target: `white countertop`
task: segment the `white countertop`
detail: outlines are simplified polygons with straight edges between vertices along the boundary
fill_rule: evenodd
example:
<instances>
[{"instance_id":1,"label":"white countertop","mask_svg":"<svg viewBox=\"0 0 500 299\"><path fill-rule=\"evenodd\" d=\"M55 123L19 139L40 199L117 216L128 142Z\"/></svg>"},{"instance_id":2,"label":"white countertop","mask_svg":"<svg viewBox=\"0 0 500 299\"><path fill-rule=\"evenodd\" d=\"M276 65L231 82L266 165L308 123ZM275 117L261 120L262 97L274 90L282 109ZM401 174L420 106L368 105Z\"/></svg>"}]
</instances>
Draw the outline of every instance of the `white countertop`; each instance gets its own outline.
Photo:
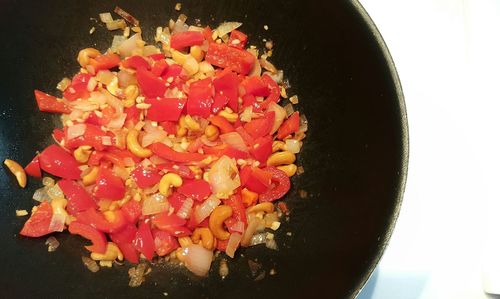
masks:
<instances>
[{"instance_id":1,"label":"white countertop","mask_svg":"<svg viewBox=\"0 0 500 299\"><path fill-rule=\"evenodd\" d=\"M500 91L500 0L360 0L378 27L388 46L397 67L405 96L409 123L410 159L406 192L399 219L389 245L376 272L360 298L385 299L426 298L490 298L483 291L483 286L500 290L500 197L496 186L500 186ZM489 275L490 281L483 284L483 274Z\"/></svg>"}]
</instances>

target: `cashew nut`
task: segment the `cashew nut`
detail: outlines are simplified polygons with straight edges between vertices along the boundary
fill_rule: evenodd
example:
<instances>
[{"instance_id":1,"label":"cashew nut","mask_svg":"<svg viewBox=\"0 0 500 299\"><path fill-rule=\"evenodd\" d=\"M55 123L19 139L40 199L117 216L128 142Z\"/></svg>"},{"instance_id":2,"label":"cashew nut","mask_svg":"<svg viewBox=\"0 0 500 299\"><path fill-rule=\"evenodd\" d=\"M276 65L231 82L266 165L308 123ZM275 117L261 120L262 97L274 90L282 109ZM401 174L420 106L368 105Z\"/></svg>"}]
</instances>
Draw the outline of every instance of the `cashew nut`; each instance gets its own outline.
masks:
<instances>
[{"instance_id":1,"label":"cashew nut","mask_svg":"<svg viewBox=\"0 0 500 299\"><path fill-rule=\"evenodd\" d=\"M253 213L263 212L268 213L272 213L274 210L274 205L270 202L262 202L264 203L260 203L247 209L247 212L248 214Z\"/></svg>"},{"instance_id":2,"label":"cashew nut","mask_svg":"<svg viewBox=\"0 0 500 299\"><path fill-rule=\"evenodd\" d=\"M296 159L295 154L292 153L288 151L283 151L281 152L277 152L273 154L268 158L267 163L268 166L275 166L286 165L294 163Z\"/></svg>"},{"instance_id":3,"label":"cashew nut","mask_svg":"<svg viewBox=\"0 0 500 299\"><path fill-rule=\"evenodd\" d=\"M138 141L138 136L139 132L140 131L133 129L128 132L126 139L127 143L127 148L136 156L142 158L147 158L149 157L153 154L151 150L144 148L140 145Z\"/></svg>"},{"instance_id":4,"label":"cashew nut","mask_svg":"<svg viewBox=\"0 0 500 299\"><path fill-rule=\"evenodd\" d=\"M172 187L179 187L183 184L182 178L178 175L174 173L168 173L164 175L160 181L159 186L159 191L161 194L166 196L170 194L171 188Z\"/></svg>"},{"instance_id":5,"label":"cashew nut","mask_svg":"<svg viewBox=\"0 0 500 299\"><path fill-rule=\"evenodd\" d=\"M105 253L103 254L92 252L90 257L94 260L99 261L113 261L117 259L120 261L124 260L123 259L123 255L121 251L116 244L112 242L108 242L107 245Z\"/></svg>"},{"instance_id":6,"label":"cashew nut","mask_svg":"<svg viewBox=\"0 0 500 299\"><path fill-rule=\"evenodd\" d=\"M186 236L184 237L180 237L179 236L178 241L181 247L187 247L193 244L193 243L190 237Z\"/></svg>"},{"instance_id":7,"label":"cashew nut","mask_svg":"<svg viewBox=\"0 0 500 299\"><path fill-rule=\"evenodd\" d=\"M201 62L203 60L204 54L204 53L201 47L197 45L190 47L190 54L197 62Z\"/></svg>"},{"instance_id":8,"label":"cashew nut","mask_svg":"<svg viewBox=\"0 0 500 299\"><path fill-rule=\"evenodd\" d=\"M96 49L94 48L87 48L81 50L78 55L77 60L81 66L81 67L85 68L90 62L90 59L98 56L102 54Z\"/></svg>"},{"instance_id":9,"label":"cashew nut","mask_svg":"<svg viewBox=\"0 0 500 299\"><path fill-rule=\"evenodd\" d=\"M229 239L230 235L228 231L224 229L224 221L232 216L233 211L231 207L227 205L220 205L214 209L210 216L209 221L209 228L215 237L220 240L225 240Z\"/></svg>"},{"instance_id":10,"label":"cashew nut","mask_svg":"<svg viewBox=\"0 0 500 299\"><path fill-rule=\"evenodd\" d=\"M216 240L213 235L209 228L205 227L199 227L194 230L191 236L193 243L197 244L201 241L202 246L207 249L210 250L214 250Z\"/></svg>"},{"instance_id":11,"label":"cashew nut","mask_svg":"<svg viewBox=\"0 0 500 299\"><path fill-rule=\"evenodd\" d=\"M18 183L20 187L24 188L26 186L27 180L26 174L22 166L18 164L18 163L14 161L9 159L4 159L4 163L11 172L15 176Z\"/></svg>"},{"instance_id":12,"label":"cashew nut","mask_svg":"<svg viewBox=\"0 0 500 299\"><path fill-rule=\"evenodd\" d=\"M86 163L89 159L91 152L91 146L85 145L78 147L73 153L74 158L79 162L82 163Z\"/></svg>"},{"instance_id":13,"label":"cashew nut","mask_svg":"<svg viewBox=\"0 0 500 299\"><path fill-rule=\"evenodd\" d=\"M95 166L91 168L89 172L82 177L83 184L86 186L87 186L91 185L95 183L98 175L99 169L99 168Z\"/></svg>"},{"instance_id":14,"label":"cashew nut","mask_svg":"<svg viewBox=\"0 0 500 299\"><path fill-rule=\"evenodd\" d=\"M284 172L288 177L292 177L296 172L297 170L297 166L294 164L291 164L287 165L279 166L276 168Z\"/></svg>"},{"instance_id":15,"label":"cashew nut","mask_svg":"<svg viewBox=\"0 0 500 299\"><path fill-rule=\"evenodd\" d=\"M136 104L136 99L139 95L139 90L138 86L133 84L126 87L124 92L125 96L125 100L123 101L124 107L129 108Z\"/></svg>"},{"instance_id":16,"label":"cashew nut","mask_svg":"<svg viewBox=\"0 0 500 299\"><path fill-rule=\"evenodd\" d=\"M183 66L183 68L189 76L191 76L197 73L199 69L199 65L195 58L194 58L190 55L188 55L185 61L182 66Z\"/></svg>"},{"instance_id":17,"label":"cashew nut","mask_svg":"<svg viewBox=\"0 0 500 299\"><path fill-rule=\"evenodd\" d=\"M205 135L209 141L216 141L219 136L219 130L216 126L212 125L208 125L205 130Z\"/></svg>"},{"instance_id":18,"label":"cashew nut","mask_svg":"<svg viewBox=\"0 0 500 299\"><path fill-rule=\"evenodd\" d=\"M285 150L285 142L281 141L273 141L272 148L272 152L274 153L280 150Z\"/></svg>"}]
</instances>

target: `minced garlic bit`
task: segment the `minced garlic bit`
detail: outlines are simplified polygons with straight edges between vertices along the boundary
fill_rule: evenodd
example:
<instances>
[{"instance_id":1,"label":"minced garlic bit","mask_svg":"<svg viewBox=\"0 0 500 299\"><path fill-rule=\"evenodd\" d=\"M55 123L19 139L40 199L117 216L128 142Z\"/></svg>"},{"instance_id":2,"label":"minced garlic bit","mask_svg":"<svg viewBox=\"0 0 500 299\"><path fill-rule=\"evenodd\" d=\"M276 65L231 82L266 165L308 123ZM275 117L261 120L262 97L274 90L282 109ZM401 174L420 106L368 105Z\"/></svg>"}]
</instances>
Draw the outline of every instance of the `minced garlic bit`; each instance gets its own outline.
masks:
<instances>
[{"instance_id":1,"label":"minced garlic bit","mask_svg":"<svg viewBox=\"0 0 500 299\"><path fill-rule=\"evenodd\" d=\"M297 191L299 192L299 197L303 199L307 198L308 194L307 191L300 189L302 190Z\"/></svg>"},{"instance_id":2,"label":"minced garlic bit","mask_svg":"<svg viewBox=\"0 0 500 299\"><path fill-rule=\"evenodd\" d=\"M264 25L264 29L267 31L269 29L268 25Z\"/></svg>"},{"instance_id":3,"label":"minced garlic bit","mask_svg":"<svg viewBox=\"0 0 500 299\"><path fill-rule=\"evenodd\" d=\"M89 30L89 34L93 34L95 31L95 27L93 27Z\"/></svg>"},{"instance_id":4,"label":"minced garlic bit","mask_svg":"<svg viewBox=\"0 0 500 299\"><path fill-rule=\"evenodd\" d=\"M176 3L175 8L176 11L180 11L182 7L182 4L180 3Z\"/></svg>"},{"instance_id":5,"label":"minced garlic bit","mask_svg":"<svg viewBox=\"0 0 500 299\"><path fill-rule=\"evenodd\" d=\"M16 210L16 216L24 216L28 215L28 214L27 210Z\"/></svg>"},{"instance_id":6,"label":"minced garlic bit","mask_svg":"<svg viewBox=\"0 0 500 299\"><path fill-rule=\"evenodd\" d=\"M274 238L274 234L267 232L266 235L266 239L271 240L275 239Z\"/></svg>"},{"instance_id":7,"label":"minced garlic bit","mask_svg":"<svg viewBox=\"0 0 500 299\"><path fill-rule=\"evenodd\" d=\"M273 41L271 40L269 40L265 42L265 45L266 49L271 50L273 47Z\"/></svg>"},{"instance_id":8,"label":"minced garlic bit","mask_svg":"<svg viewBox=\"0 0 500 299\"><path fill-rule=\"evenodd\" d=\"M46 240L45 245L48 245L48 252L53 252L58 248L60 244L58 240L55 237L51 236Z\"/></svg>"},{"instance_id":9,"label":"minced garlic bit","mask_svg":"<svg viewBox=\"0 0 500 299\"><path fill-rule=\"evenodd\" d=\"M293 104L298 104L299 100L297 95L293 95L295 96L291 96L289 99L289 101Z\"/></svg>"},{"instance_id":10,"label":"minced garlic bit","mask_svg":"<svg viewBox=\"0 0 500 299\"><path fill-rule=\"evenodd\" d=\"M274 268L272 269L271 269L269 273L270 275L274 275L278 273L277 272Z\"/></svg>"},{"instance_id":11,"label":"minced garlic bit","mask_svg":"<svg viewBox=\"0 0 500 299\"><path fill-rule=\"evenodd\" d=\"M271 229L275 231L279 228L281 223L277 221L273 221L275 222L272 222L271 227Z\"/></svg>"}]
</instances>

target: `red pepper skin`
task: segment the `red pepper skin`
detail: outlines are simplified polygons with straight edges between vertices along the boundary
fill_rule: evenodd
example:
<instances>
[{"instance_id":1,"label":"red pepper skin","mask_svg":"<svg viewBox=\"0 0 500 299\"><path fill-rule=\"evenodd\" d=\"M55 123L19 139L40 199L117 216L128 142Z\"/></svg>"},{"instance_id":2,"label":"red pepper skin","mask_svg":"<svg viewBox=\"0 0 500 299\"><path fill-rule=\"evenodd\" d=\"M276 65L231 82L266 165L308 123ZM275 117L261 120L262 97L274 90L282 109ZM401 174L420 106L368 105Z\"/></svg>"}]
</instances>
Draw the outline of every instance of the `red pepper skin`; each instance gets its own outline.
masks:
<instances>
[{"instance_id":1,"label":"red pepper skin","mask_svg":"<svg viewBox=\"0 0 500 299\"><path fill-rule=\"evenodd\" d=\"M172 149L166 145L162 143L154 143L148 147L155 154L164 159L176 162L180 162L184 163L185 162L200 161L206 158L206 155L201 154L197 153L177 152Z\"/></svg>"},{"instance_id":2,"label":"red pepper skin","mask_svg":"<svg viewBox=\"0 0 500 299\"><path fill-rule=\"evenodd\" d=\"M152 220L153 225L159 229L164 230L169 230L173 227L181 227L185 225L186 224L186 220L179 217L175 214L173 214L169 215L168 212L163 212L155 215L151 218Z\"/></svg>"},{"instance_id":3,"label":"red pepper skin","mask_svg":"<svg viewBox=\"0 0 500 299\"><path fill-rule=\"evenodd\" d=\"M137 251L132 243L117 243L117 245L122 253L125 259L131 263L136 264L140 263L139 262L139 255Z\"/></svg>"},{"instance_id":4,"label":"red pepper skin","mask_svg":"<svg viewBox=\"0 0 500 299\"><path fill-rule=\"evenodd\" d=\"M193 46L196 45L200 45L204 42L205 38L203 34L204 33L193 31L186 31L184 32L180 32L174 33L171 37L170 44L171 48L178 50L181 50L187 47Z\"/></svg>"},{"instance_id":5,"label":"red pepper skin","mask_svg":"<svg viewBox=\"0 0 500 299\"><path fill-rule=\"evenodd\" d=\"M255 141L255 145L258 147L250 147L250 152L255 159L261 163L266 163L268 158L272 153L272 145L273 141L272 136L268 135L267 136L261 137L256 140Z\"/></svg>"},{"instance_id":6,"label":"red pepper skin","mask_svg":"<svg viewBox=\"0 0 500 299\"><path fill-rule=\"evenodd\" d=\"M89 80L93 77L89 74L79 73L73 77L72 82L66 89L63 93L64 98L65 98L69 101L73 101L79 99L79 98L83 99L87 99L90 95L90 90L89 92L87 88Z\"/></svg>"},{"instance_id":7,"label":"red pepper skin","mask_svg":"<svg viewBox=\"0 0 500 299\"><path fill-rule=\"evenodd\" d=\"M164 81L160 78L156 76L151 72L141 68L136 72L136 76L141 92L146 98L150 98L163 97L167 88Z\"/></svg>"},{"instance_id":8,"label":"red pepper skin","mask_svg":"<svg viewBox=\"0 0 500 299\"><path fill-rule=\"evenodd\" d=\"M227 246L229 241L229 239L227 240L217 240L217 249L222 252L225 252Z\"/></svg>"},{"instance_id":9,"label":"red pepper skin","mask_svg":"<svg viewBox=\"0 0 500 299\"><path fill-rule=\"evenodd\" d=\"M124 214L121 210L107 211L112 214L112 221L108 221L104 215L100 212L95 209L88 209L84 211L76 214L77 221L91 226L100 231L107 233L113 233L119 231L129 223L127 222Z\"/></svg>"},{"instance_id":10,"label":"red pepper skin","mask_svg":"<svg viewBox=\"0 0 500 299\"><path fill-rule=\"evenodd\" d=\"M151 68L147 60L146 61L143 57L136 55L130 57L123 61L122 62L122 66L126 68L131 68L137 70L142 68L147 70L151 69Z\"/></svg>"},{"instance_id":11,"label":"red pepper skin","mask_svg":"<svg viewBox=\"0 0 500 299\"><path fill-rule=\"evenodd\" d=\"M65 135L64 131L58 128L55 128L52 133L52 136L55 141L59 143L64 139Z\"/></svg>"},{"instance_id":12,"label":"red pepper skin","mask_svg":"<svg viewBox=\"0 0 500 299\"><path fill-rule=\"evenodd\" d=\"M186 199L186 197L182 194L178 192L173 192L167 199L170 204L174 209L174 212L177 212L181 207ZM182 218L176 217L180 219Z\"/></svg>"},{"instance_id":13,"label":"red pepper skin","mask_svg":"<svg viewBox=\"0 0 500 299\"><path fill-rule=\"evenodd\" d=\"M101 232L89 225L81 223L77 221L72 221L69 225L68 229L71 234L77 234L93 242L91 246L85 246L86 249L92 252L99 253L105 253L107 245L107 242L105 234Z\"/></svg>"},{"instance_id":14,"label":"red pepper skin","mask_svg":"<svg viewBox=\"0 0 500 299\"><path fill-rule=\"evenodd\" d=\"M209 120L213 125L219 128L222 134L223 134L235 131L234 127L232 125L228 120L221 116L215 115L216 116L212 116Z\"/></svg>"},{"instance_id":15,"label":"red pepper skin","mask_svg":"<svg viewBox=\"0 0 500 299\"><path fill-rule=\"evenodd\" d=\"M245 48L248 38L248 36L242 32L238 30L232 30L230 36L228 43L228 45L229 45L236 48L243 49ZM233 41L237 40L240 42L235 42Z\"/></svg>"},{"instance_id":16,"label":"red pepper skin","mask_svg":"<svg viewBox=\"0 0 500 299\"><path fill-rule=\"evenodd\" d=\"M132 125L135 125L139 120L140 114L140 110L134 105L132 106L124 109L124 113L126 113L127 114L126 121L132 123Z\"/></svg>"},{"instance_id":17,"label":"red pepper skin","mask_svg":"<svg viewBox=\"0 0 500 299\"><path fill-rule=\"evenodd\" d=\"M194 179L196 180L184 181L182 186L177 189L178 192L182 194L195 200L200 202L206 199L212 192L211 187L209 183L202 179Z\"/></svg>"},{"instance_id":18,"label":"red pepper skin","mask_svg":"<svg viewBox=\"0 0 500 299\"><path fill-rule=\"evenodd\" d=\"M241 221L247 225L246 209L242 202L241 197L239 194L234 194L229 197L229 198L224 200L224 205L229 205L232 209L233 213L231 218L235 219L237 221Z\"/></svg>"},{"instance_id":19,"label":"red pepper skin","mask_svg":"<svg viewBox=\"0 0 500 299\"><path fill-rule=\"evenodd\" d=\"M27 174L33 177L36 177L41 178L42 174L41 172L39 160L39 156L38 155L33 158L33 159L24 169Z\"/></svg>"},{"instance_id":20,"label":"red pepper skin","mask_svg":"<svg viewBox=\"0 0 500 299\"><path fill-rule=\"evenodd\" d=\"M272 183L272 187L265 192L259 195L259 202L264 202L271 201L271 202L281 198L289 191L290 187L290 180L288 176L282 171L272 166L265 167L263 170L272 174L272 178L271 179Z\"/></svg>"},{"instance_id":21,"label":"red pepper skin","mask_svg":"<svg viewBox=\"0 0 500 299\"><path fill-rule=\"evenodd\" d=\"M59 146L55 145L49 145L45 150L40 153L39 157L40 167L46 172L59 177L67 179L71 179L75 180L80 178L81 171L78 167L79 165L75 158Z\"/></svg>"},{"instance_id":22,"label":"red pepper skin","mask_svg":"<svg viewBox=\"0 0 500 299\"><path fill-rule=\"evenodd\" d=\"M123 254L126 260L132 263L139 263L139 256L137 251L132 243L135 238L138 231L134 224L127 224L124 228L117 232L111 233L109 235L112 241L118 246L120 250Z\"/></svg>"},{"instance_id":23,"label":"red pepper skin","mask_svg":"<svg viewBox=\"0 0 500 299\"><path fill-rule=\"evenodd\" d=\"M152 105L147 111L146 119L159 122L168 121L178 121L182 111L186 103L186 99L178 98L149 98L145 100L145 103Z\"/></svg>"},{"instance_id":24,"label":"red pepper skin","mask_svg":"<svg viewBox=\"0 0 500 299\"><path fill-rule=\"evenodd\" d=\"M142 207L140 203L134 200L130 200L122 206L121 209L123 213L126 220L130 223L136 223L139 219L142 214Z\"/></svg>"},{"instance_id":25,"label":"red pepper skin","mask_svg":"<svg viewBox=\"0 0 500 299\"><path fill-rule=\"evenodd\" d=\"M176 238L172 236L167 232L159 230L152 230L154 241L155 246L155 250L158 256L164 256L170 253L176 249L180 246Z\"/></svg>"},{"instance_id":26,"label":"red pepper skin","mask_svg":"<svg viewBox=\"0 0 500 299\"><path fill-rule=\"evenodd\" d=\"M238 111L238 105L239 86L240 80L237 74L231 71L231 69L225 69L218 73L214 79L214 86L215 90L214 105L212 105L212 111L214 114L223 109L227 105L234 111Z\"/></svg>"},{"instance_id":27,"label":"red pepper skin","mask_svg":"<svg viewBox=\"0 0 500 299\"><path fill-rule=\"evenodd\" d=\"M102 144L102 138L109 135L105 132L98 126L91 124L86 124L86 126L84 134L75 138L69 139L65 138L65 144L64 142L65 147L69 149L73 149L83 145L88 145L93 147L97 150L102 150L107 147ZM67 136L68 127L63 128L65 132L65 136Z\"/></svg>"},{"instance_id":28,"label":"red pepper skin","mask_svg":"<svg viewBox=\"0 0 500 299\"><path fill-rule=\"evenodd\" d=\"M213 103L213 88L211 78L207 78L202 80L191 83L188 93L187 108L187 113L190 115L197 115L206 118L211 114L211 107Z\"/></svg>"},{"instance_id":29,"label":"red pepper skin","mask_svg":"<svg viewBox=\"0 0 500 299\"><path fill-rule=\"evenodd\" d=\"M227 146L223 151L222 155L225 155L231 158L233 158L237 160L240 159L245 159L249 158L249 153L237 149L230 146Z\"/></svg>"},{"instance_id":30,"label":"red pepper skin","mask_svg":"<svg viewBox=\"0 0 500 299\"><path fill-rule=\"evenodd\" d=\"M160 182L161 178L161 176L158 172L157 170L148 169L141 167L143 166L138 166L131 172L131 176L135 181L136 182L138 187L143 189L146 188L150 187Z\"/></svg>"},{"instance_id":31,"label":"red pepper skin","mask_svg":"<svg viewBox=\"0 0 500 299\"><path fill-rule=\"evenodd\" d=\"M253 147L254 143L255 145L255 141L254 138L243 128L245 127L238 127L237 129L236 127L236 132L238 132L248 147Z\"/></svg>"},{"instance_id":32,"label":"red pepper skin","mask_svg":"<svg viewBox=\"0 0 500 299\"><path fill-rule=\"evenodd\" d=\"M249 122L244 125L244 129L255 139L269 134L274 122L275 114L274 110L269 112L266 112L262 118L255 119Z\"/></svg>"},{"instance_id":33,"label":"red pepper skin","mask_svg":"<svg viewBox=\"0 0 500 299\"><path fill-rule=\"evenodd\" d=\"M113 174L112 170L104 167L100 167L97 179L96 180L96 185L94 188L94 194L97 198L102 199L117 200L121 200L125 193L125 187L122 179L117 176Z\"/></svg>"},{"instance_id":34,"label":"red pepper skin","mask_svg":"<svg viewBox=\"0 0 500 299\"><path fill-rule=\"evenodd\" d=\"M21 235L29 237L38 237L46 235L53 232L52 230L48 230L52 219L53 211L52 207L49 202L44 201L39 205L37 209L30 217L25 223L20 233Z\"/></svg>"},{"instance_id":35,"label":"red pepper skin","mask_svg":"<svg viewBox=\"0 0 500 299\"><path fill-rule=\"evenodd\" d=\"M269 188L270 187L273 174L269 171L265 171L259 168L253 168L251 173L246 182L245 185L249 190L258 193L262 193L266 192Z\"/></svg>"},{"instance_id":36,"label":"red pepper skin","mask_svg":"<svg viewBox=\"0 0 500 299\"><path fill-rule=\"evenodd\" d=\"M152 54L148 56L150 58L154 60L155 61L163 60L165 57L165 55L161 53L157 53L159 54Z\"/></svg>"},{"instance_id":37,"label":"red pepper skin","mask_svg":"<svg viewBox=\"0 0 500 299\"><path fill-rule=\"evenodd\" d=\"M71 113L71 110L67 104L55 97L45 93L39 90L34 91L36 101L38 106L39 110L43 112L58 113L62 113L67 114Z\"/></svg>"},{"instance_id":38,"label":"red pepper skin","mask_svg":"<svg viewBox=\"0 0 500 299\"><path fill-rule=\"evenodd\" d=\"M285 120L278 130L277 137L279 139L283 139L289 135L290 135L298 131L299 127L300 119L299 112L295 111L288 119Z\"/></svg>"},{"instance_id":39,"label":"red pepper skin","mask_svg":"<svg viewBox=\"0 0 500 299\"><path fill-rule=\"evenodd\" d=\"M181 66L177 64L173 64L169 66L167 70L162 76L163 79L168 79L169 77L176 78L180 76L182 72L182 66Z\"/></svg>"},{"instance_id":40,"label":"red pepper skin","mask_svg":"<svg viewBox=\"0 0 500 299\"><path fill-rule=\"evenodd\" d=\"M245 90L245 94L248 95L267 97L270 93L270 91L266 83L259 77L256 76L252 77L248 77L241 82L241 87Z\"/></svg>"},{"instance_id":41,"label":"red pepper skin","mask_svg":"<svg viewBox=\"0 0 500 299\"><path fill-rule=\"evenodd\" d=\"M106 54L100 55L93 59L90 59L90 65L93 69L95 74L96 73L101 70L106 70L119 66L120 62L120 58L117 54L111 53Z\"/></svg>"},{"instance_id":42,"label":"red pepper skin","mask_svg":"<svg viewBox=\"0 0 500 299\"><path fill-rule=\"evenodd\" d=\"M177 126L176 122L172 121L164 121L160 123L160 125L168 134L172 134L175 135L177 131Z\"/></svg>"},{"instance_id":43,"label":"red pepper skin","mask_svg":"<svg viewBox=\"0 0 500 299\"><path fill-rule=\"evenodd\" d=\"M252 69L254 65L256 58L250 53L244 50L232 47L225 44L209 43L208 51L205 58L207 62L211 63L213 65L223 68L229 68L238 73L245 75L249 73Z\"/></svg>"},{"instance_id":44,"label":"red pepper skin","mask_svg":"<svg viewBox=\"0 0 500 299\"><path fill-rule=\"evenodd\" d=\"M168 67L168 66L167 62L163 59L160 60L156 61L155 62L151 70L152 73L156 76L161 77L167 71Z\"/></svg>"},{"instance_id":45,"label":"red pepper skin","mask_svg":"<svg viewBox=\"0 0 500 299\"><path fill-rule=\"evenodd\" d=\"M151 261L154 255L155 251L154 242L153 238L149 224L145 222L140 222L135 238L132 243L136 249L140 252L150 261Z\"/></svg>"},{"instance_id":46,"label":"red pepper skin","mask_svg":"<svg viewBox=\"0 0 500 299\"><path fill-rule=\"evenodd\" d=\"M75 215L80 212L84 211L88 209L97 208L97 206L94 200L88 192L80 185L76 182L71 180L63 179L57 183L59 187L63 192L68 201L66 209L71 215Z\"/></svg>"},{"instance_id":47,"label":"red pepper skin","mask_svg":"<svg viewBox=\"0 0 500 299\"><path fill-rule=\"evenodd\" d=\"M240 169L239 173L241 186L246 186L246 184L252 173L252 167L248 166L244 166Z\"/></svg>"},{"instance_id":48,"label":"red pepper skin","mask_svg":"<svg viewBox=\"0 0 500 299\"><path fill-rule=\"evenodd\" d=\"M272 102L278 103L280 99L280 89L279 85L268 75L266 74L261 77L263 82L268 86L270 92L268 97L260 104L261 109L266 109L268 105Z\"/></svg>"}]
</instances>

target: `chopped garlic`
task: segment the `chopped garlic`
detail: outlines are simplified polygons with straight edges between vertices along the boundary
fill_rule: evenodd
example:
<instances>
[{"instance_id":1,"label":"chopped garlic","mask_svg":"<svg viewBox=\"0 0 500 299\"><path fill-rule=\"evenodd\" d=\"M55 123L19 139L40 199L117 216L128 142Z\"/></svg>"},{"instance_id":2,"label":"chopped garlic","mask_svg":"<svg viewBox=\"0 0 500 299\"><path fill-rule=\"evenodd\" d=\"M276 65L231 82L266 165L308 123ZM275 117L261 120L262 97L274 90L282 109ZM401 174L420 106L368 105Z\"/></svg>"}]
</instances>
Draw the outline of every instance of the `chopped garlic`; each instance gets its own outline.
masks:
<instances>
[{"instance_id":1,"label":"chopped garlic","mask_svg":"<svg viewBox=\"0 0 500 299\"><path fill-rule=\"evenodd\" d=\"M275 222L272 222L271 227L271 229L275 231L279 228L281 223L277 221L273 221Z\"/></svg>"},{"instance_id":2,"label":"chopped garlic","mask_svg":"<svg viewBox=\"0 0 500 299\"><path fill-rule=\"evenodd\" d=\"M28 212L25 210L16 210L16 216L24 216L28 215Z\"/></svg>"},{"instance_id":3,"label":"chopped garlic","mask_svg":"<svg viewBox=\"0 0 500 299\"><path fill-rule=\"evenodd\" d=\"M182 4L180 3L176 3L175 8L176 11L180 11L182 7Z\"/></svg>"}]
</instances>

